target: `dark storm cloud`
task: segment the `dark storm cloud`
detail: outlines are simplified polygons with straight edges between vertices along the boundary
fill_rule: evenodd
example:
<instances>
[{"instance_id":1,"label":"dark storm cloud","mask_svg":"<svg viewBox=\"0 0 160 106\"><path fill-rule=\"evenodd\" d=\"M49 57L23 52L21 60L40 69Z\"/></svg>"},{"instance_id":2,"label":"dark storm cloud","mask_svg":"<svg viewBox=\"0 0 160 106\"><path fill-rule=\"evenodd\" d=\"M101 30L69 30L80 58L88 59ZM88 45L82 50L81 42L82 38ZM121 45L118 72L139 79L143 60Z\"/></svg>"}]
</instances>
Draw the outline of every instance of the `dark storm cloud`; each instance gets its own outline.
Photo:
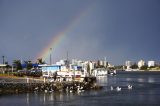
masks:
<instances>
[{"instance_id":1,"label":"dark storm cloud","mask_svg":"<svg viewBox=\"0 0 160 106\"><path fill-rule=\"evenodd\" d=\"M123 64L125 60L130 60L137 61L142 58L146 60L159 60L160 58L159 56L160 52L158 48L160 36L160 4L159 0L80 0L50 0L46 1L36 0L32 1L18 0L11 1L1 0L0 3L0 38L0 56L5 55L9 61L13 61L11 60L22 57L25 59L31 59L35 57L43 48L47 46L50 40L57 33L63 31L66 27L70 25L75 16L78 14L88 6L92 4L91 8L79 21L67 34L65 38L56 48L53 54L54 61L66 57L66 51L69 51L70 58L91 59L91 60L98 59L102 59L105 57L113 63L118 64Z\"/></svg>"}]
</instances>

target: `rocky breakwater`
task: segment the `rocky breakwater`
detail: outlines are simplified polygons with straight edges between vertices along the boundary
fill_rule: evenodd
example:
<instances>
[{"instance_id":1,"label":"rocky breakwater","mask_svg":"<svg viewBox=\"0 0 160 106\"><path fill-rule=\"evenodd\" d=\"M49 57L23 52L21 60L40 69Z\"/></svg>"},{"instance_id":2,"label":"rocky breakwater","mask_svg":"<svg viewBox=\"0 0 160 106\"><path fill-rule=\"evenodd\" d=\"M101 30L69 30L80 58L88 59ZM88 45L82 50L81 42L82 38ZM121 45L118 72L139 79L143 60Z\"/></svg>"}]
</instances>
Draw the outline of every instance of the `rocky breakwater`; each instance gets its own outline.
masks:
<instances>
[{"instance_id":1,"label":"rocky breakwater","mask_svg":"<svg viewBox=\"0 0 160 106\"><path fill-rule=\"evenodd\" d=\"M47 93L56 92L83 92L89 90L98 90L102 89L102 87L96 84L96 78L94 77L86 77L83 82L75 81L69 81L71 82L66 81L60 82L56 81L52 82L44 82L46 83L39 82L35 83L17 82L11 81L13 82L5 82L4 80L0 82L0 94L10 94L19 93L36 92L43 92Z\"/></svg>"}]
</instances>

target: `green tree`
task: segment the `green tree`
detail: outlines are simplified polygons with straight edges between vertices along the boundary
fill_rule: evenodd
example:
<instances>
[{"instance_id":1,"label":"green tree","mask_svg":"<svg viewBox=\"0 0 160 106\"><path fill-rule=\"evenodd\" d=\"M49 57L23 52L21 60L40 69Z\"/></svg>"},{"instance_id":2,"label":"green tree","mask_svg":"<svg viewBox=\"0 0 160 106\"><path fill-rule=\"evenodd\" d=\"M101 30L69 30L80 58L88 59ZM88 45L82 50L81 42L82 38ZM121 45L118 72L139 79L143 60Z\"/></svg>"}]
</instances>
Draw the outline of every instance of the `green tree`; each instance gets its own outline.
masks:
<instances>
[{"instance_id":1,"label":"green tree","mask_svg":"<svg viewBox=\"0 0 160 106\"><path fill-rule=\"evenodd\" d=\"M15 65L16 70L22 70L22 66L20 60L14 60L13 63L14 67Z\"/></svg>"},{"instance_id":2,"label":"green tree","mask_svg":"<svg viewBox=\"0 0 160 106\"><path fill-rule=\"evenodd\" d=\"M45 61L42 60L42 58L38 58L37 61L38 64L45 64Z\"/></svg>"},{"instance_id":3,"label":"green tree","mask_svg":"<svg viewBox=\"0 0 160 106\"><path fill-rule=\"evenodd\" d=\"M142 70L147 70L148 66L147 65L145 65L139 68Z\"/></svg>"},{"instance_id":4,"label":"green tree","mask_svg":"<svg viewBox=\"0 0 160 106\"><path fill-rule=\"evenodd\" d=\"M115 66L114 68L119 70L123 70L123 65L117 65L119 66Z\"/></svg>"},{"instance_id":5,"label":"green tree","mask_svg":"<svg viewBox=\"0 0 160 106\"><path fill-rule=\"evenodd\" d=\"M26 65L27 70L30 70L32 67L32 62L30 61L24 61L24 62Z\"/></svg>"},{"instance_id":6,"label":"green tree","mask_svg":"<svg viewBox=\"0 0 160 106\"><path fill-rule=\"evenodd\" d=\"M136 63L134 64L129 68L135 69L138 69L138 65Z\"/></svg>"},{"instance_id":7,"label":"green tree","mask_svg":"<svg viewBox=\"0 0 160 106\"><path fill-rule=\"evenodd\" d=\"M151 66L148 68L156 68L156 66Z\"/></svg>"},{"instance_id":8,"label":"green tree","mask_svg":"<svg viewBox=\"0 0 160 106\"><path fill-rule=\"evenodd\" d=\"M7 60L5 63L7 70L10 68L12 67L8 64Z\"/></svg>"}]
</instances>

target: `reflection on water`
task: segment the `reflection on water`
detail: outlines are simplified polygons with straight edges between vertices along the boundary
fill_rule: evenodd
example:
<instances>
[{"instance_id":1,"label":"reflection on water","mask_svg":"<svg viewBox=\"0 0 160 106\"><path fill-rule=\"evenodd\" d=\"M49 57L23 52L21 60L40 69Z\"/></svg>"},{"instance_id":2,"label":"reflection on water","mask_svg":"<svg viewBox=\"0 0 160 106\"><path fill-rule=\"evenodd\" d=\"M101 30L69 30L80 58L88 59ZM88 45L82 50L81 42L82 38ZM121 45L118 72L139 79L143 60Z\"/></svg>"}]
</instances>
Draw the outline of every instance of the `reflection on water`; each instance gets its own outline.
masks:
<instances>
[{"instance_id":1,"label":"reflection on water","mask_svg":"<svg viewBox=\"0 0 160 106\"><path fill-rule=\"evenodd\" d=\"M27 92L26 97L27 106L29 106L29 94Z\"/></svg>"},{"instance_id":2,"label":"reflection on water","mask_svg":"<svg viewBox=\"0 0 160 106\"><path fill-rule=\"evenodd\" d=\"M142 78L138 78L138 80L137 78L138 82L142 82L146 81Z\"/></svg>"},{"instance_id":3,"label":"reflection on water","mask_svg":"<svg viewBox=\"0 0 160 106\"><path fill-rule=\"evenodd\" d=\"M126 78L126 81L132 81L132 78Z\"/></svg>"},{"instance_id":4,"label":"reflection on water","mask_svg":"<svg viewBox=\"0 0 160 106\"><path fill-rule=\"evenodd\" d=\"M137 105L141 106L146 105L152 106L153 105L160 105L159 101L160 95L159 88L160 90L160 72L154 73L134 72L136 73L130 72L122 72L124 73L119 73L115 76L99 77L97 82L103 86L104 86L104 89L100 91L87 91L80 93L61 93L63 92L58 93L52 92L54 93L32 93L22 94L12 95L2 96L0 97L0 101L3 101L0 106L12 106L13 104L18 106L40 106L38 105L45 106L102 106L109 105L113 106L126 105L133 105L137 106ZM123 89L119 92L118 92L114 89L118 86L119 86ZM127 87L129 84L134 86L133 87L130 91ZM111 91L110 87L113 86L114 90Z\"/></svg>"},{"instance_id":5,"label":"reflection on water","mask_svg":"<svg viewBox=\"0 0 160 106\"><path fill-rule=\"evenodd\" d=\"M154 83L155 81L155 79L151 77L149 77L148 80L149 83Z\"/></svg>"}]
</instances>

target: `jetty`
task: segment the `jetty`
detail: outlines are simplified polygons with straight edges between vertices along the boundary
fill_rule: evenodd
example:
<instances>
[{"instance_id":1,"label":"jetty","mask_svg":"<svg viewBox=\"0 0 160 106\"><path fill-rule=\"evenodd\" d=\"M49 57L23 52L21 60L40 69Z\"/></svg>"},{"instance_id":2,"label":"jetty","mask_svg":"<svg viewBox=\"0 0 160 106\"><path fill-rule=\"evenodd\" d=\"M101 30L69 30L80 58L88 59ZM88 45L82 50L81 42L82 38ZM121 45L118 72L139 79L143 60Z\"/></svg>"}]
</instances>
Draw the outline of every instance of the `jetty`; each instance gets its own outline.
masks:
<instances>
[{"instance_id":1,"label":"jetty","mask_svg":"<svg viewBox=\"0 0 160 106\"><path fill-rule=\"evenodd\" d=\"M21 79L2 78L0 78L0 94L7 94L24 93L41 92L47 93L56 92L83 92L89 90L98 90L102 89L102 86L97 85L96 82L96 78L94 77L86 77L83 82L75 81L66 81L58 82L60 81L47 82L49 81L44 82L40 80L32 81L26 81L24 78L23 80ZM30 78L29 80L31 80Z\"/></svg>"}]
</instances>

